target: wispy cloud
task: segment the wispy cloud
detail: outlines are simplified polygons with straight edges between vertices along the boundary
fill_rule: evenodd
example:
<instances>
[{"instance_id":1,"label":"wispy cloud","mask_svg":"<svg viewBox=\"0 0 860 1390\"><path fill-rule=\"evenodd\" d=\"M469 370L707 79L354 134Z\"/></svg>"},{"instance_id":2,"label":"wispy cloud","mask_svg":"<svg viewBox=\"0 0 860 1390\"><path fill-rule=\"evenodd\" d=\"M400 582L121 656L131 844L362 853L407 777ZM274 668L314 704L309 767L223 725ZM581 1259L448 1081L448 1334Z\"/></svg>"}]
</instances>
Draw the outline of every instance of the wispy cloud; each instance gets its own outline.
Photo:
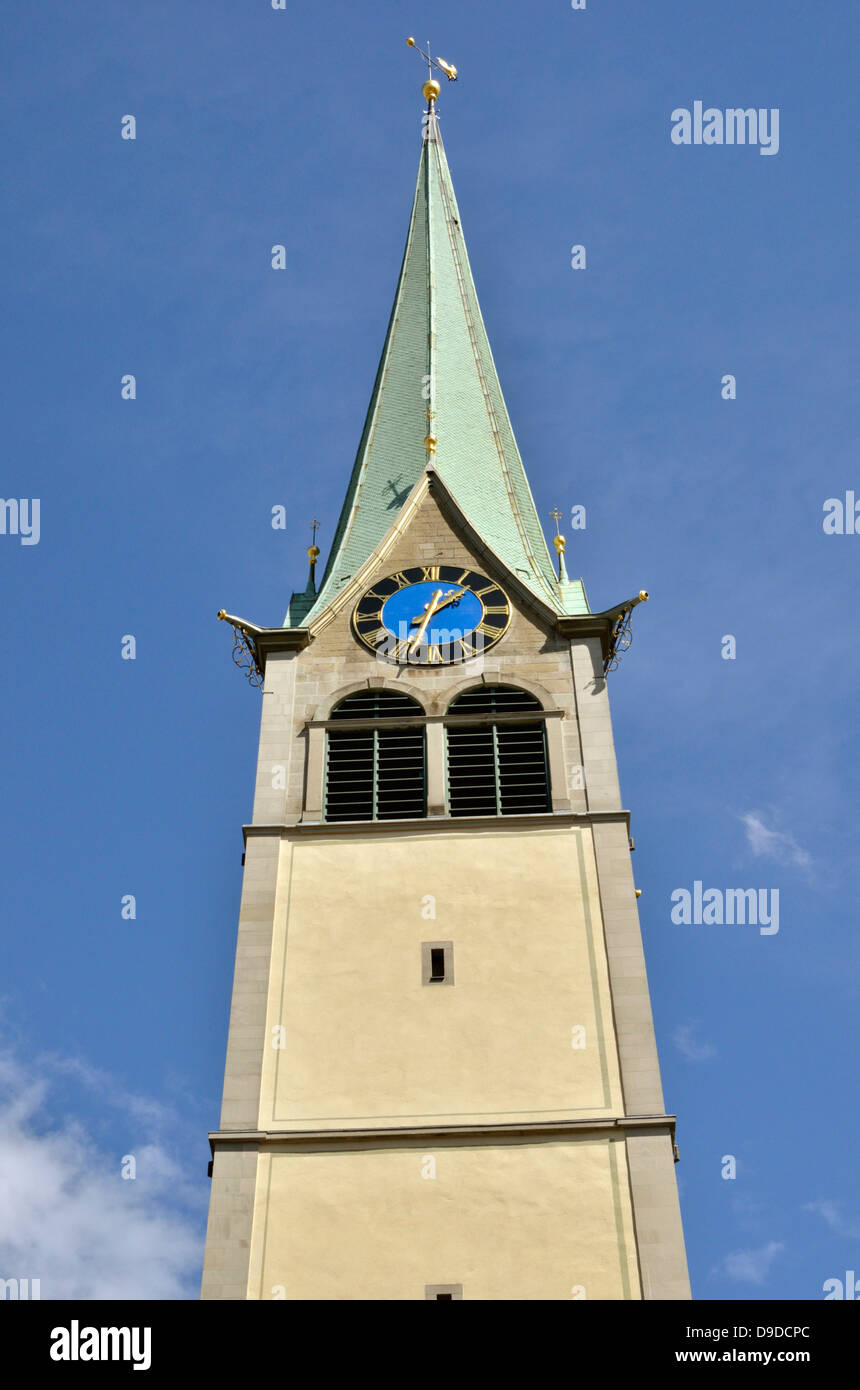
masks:
<instances>
[{"instance_id":1,"label":"wispy cloud","mask_svg":"<svg viewBox=\"0 0 860 1390\"><path fill-rule=\"evenodd\" d=\"M831 1231L838 1235L853 1239L860 1238L860 1226L848 1220L842 1212L838 1203L825 1199L819 1199L804 1205L803 1210L816 1213L820 1216Z\"/></svg>"},{"instance_id":2,"label":"wispy cloud","mask_svg":"<svg viewBox=\"0 0 860 1390\"><path fill-rule=\"evenodd\" d=\"M681 1025L677 1027L672 1037L673 1044L686 1060L693 1062L705 1061L717 1055L716 1049L711 1043L697 1041L693 1035L698 1025L694 1023Z\"/></svg>"},{"instance_id":3,"label":"wispy cloud","mask_svg":"<svg viewBox=\"0 0 860 1390\"><path fill-rule=\"evenodd\" d=\"M742 814L740 818L745 827L748 847L755 856L770 859L780 864L807 869L811 864L811 856L801 847L790 833L772 829L765 824L761 813L754 811Z\"/></svg>"},{"instance_id":4,"label":"wispy cloud","mask_svg":"<svg viewBox=\"0 0 860 1390\"><path fill-rule=\"evenodd\" d=\"M754 1249L741 1249L726 1255L716 1267L716 1271L737 1282L750 1283L759 1285L763 1284L776 1258L786 1248L782 1242L770 1242L764 1246Z\"/></svg>"},{"instance_id":5,"label":"wispy cloud","mask_svg":"<svg viewBox=\"0 0 860 1390\"><path fill-rule=\"evenodd\" d=\"M137 1177L123 1180L119 1154L106 1154L76 1119L57 1120L51 1102L58 1074L73 1074L87 1085L99 1085L106 1101L122 1104L122 1087L112 1078L72 1059L47 1058L26 1065L8 1054L0 1057L0 1277L40 1279L42 1298L175 1300L197 1298L201 1246L202 1204L205 1198L162 1140L153 1137L153 1120L164 1119L164 1107L130 1096L126 1108L141 1138L133 1147Z\"/></svg>"}]
</instances>

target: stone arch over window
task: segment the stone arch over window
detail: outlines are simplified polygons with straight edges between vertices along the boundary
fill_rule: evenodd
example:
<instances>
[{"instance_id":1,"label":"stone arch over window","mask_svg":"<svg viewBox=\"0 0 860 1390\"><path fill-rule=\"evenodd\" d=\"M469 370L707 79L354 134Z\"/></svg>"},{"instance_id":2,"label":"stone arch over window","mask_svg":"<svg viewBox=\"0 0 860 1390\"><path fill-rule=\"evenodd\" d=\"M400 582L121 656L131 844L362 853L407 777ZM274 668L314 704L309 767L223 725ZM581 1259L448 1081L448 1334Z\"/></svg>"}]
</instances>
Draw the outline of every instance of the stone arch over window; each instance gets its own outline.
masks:
<instances>
[{"instance_id":1,"label":"stone arch over window","mask_svg":"<svg viewBox=\"0 0 860 1390\"><path fill-rule=\"evenodd\" d=\"M552 810L552 803L544 705L536 695L522 687L505 684L468 686L452 699L445 717L447 807L450 815L460 816L533 814Z\"/></svg>"},{"instance_id":2,"label":"stone arch over window","mask_svg":"<svg viewBox=\"0 0 860 1390\"><path fill-rule=\"evenodd\" d=\"M408 696L419 708L417 713L424 715L426 711L423 706L421 693L411 686L401 681L383 677L372 677L350 683L340 688L330 696L325 715L319 716L328 719L334 717L333 711L348 697L354 694L371 690L384 690Z\"/></svg>"},{"instance_id":3,"label":"stone arch over window","mask_svg":"<svg viewBox=\"0 0 860 1390\"><path fill-rule=\"evenodd\" d=\"M529 679L525 679L517 674L515 686L535 696L544 711L550 712L557 711L559 707L553 695L541 685ZM477 682L474 677L462 681L448 690L447 696L449 705L463 693L475 688L482 682ZM512 684L504 681L494 673L484 678L483 685L488 686L492 685L496 686Z\"/></svg>"}]
</instances>

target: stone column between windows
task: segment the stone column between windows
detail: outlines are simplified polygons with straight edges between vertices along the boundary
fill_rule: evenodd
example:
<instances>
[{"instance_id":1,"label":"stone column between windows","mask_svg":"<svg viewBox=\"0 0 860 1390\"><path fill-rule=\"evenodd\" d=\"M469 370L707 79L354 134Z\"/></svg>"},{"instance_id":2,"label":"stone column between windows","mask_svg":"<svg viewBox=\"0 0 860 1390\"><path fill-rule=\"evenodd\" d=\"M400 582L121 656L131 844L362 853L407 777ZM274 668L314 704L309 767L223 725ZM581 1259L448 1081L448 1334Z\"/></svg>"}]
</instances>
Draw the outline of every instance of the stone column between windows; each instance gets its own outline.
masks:
<instances>
[{"instance_id":1,"label":"stone column between windows","mask_svg":"<svg viewBox=\"0 0 860 1390\"><path fill-rule=\"evenodd\" d=\"M447 812L445 790L445 737L442 719L428 721L426 728L426 778L427 812L428 818L445 816Z\"/></svg>"},{"instance_id":2,"label":"stone column between windows","mask_svg":"<svg viewBox=\"0 0 860 1390\"><path fill-rule=\"evenodd\" d=\"M568 791L565 761L561 718L545 718L544 723L546 732L547 762L549 772L552 811L567 811L571 809L571 803Z\"/></svg>"},{"instance_id":3,"label":"stone column between windows","mask_svg":"<svg viewBox=\"0 0 860 1390\"><path fill-rule=\"evenodd\" d=\"M307 740L307 755L305 794L305 803L301 818L302 821L321 821L324 791L325 742L326 734L325 728L312 726L308 729Z\"/></svg>"}]
</instances>

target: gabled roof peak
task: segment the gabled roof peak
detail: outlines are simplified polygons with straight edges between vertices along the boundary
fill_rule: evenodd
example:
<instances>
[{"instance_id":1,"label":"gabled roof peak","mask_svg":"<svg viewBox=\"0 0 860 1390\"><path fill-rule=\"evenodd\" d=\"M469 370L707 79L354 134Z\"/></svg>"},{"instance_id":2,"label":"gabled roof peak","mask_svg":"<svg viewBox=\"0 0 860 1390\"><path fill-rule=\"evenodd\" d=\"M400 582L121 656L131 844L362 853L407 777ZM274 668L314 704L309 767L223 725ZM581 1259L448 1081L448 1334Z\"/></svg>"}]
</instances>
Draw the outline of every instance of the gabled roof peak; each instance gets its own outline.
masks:
<instances>
[{"instance_id":1,"label":"gabled roof peak","mask_svg":"<svg viewBox=\"0 0 860 1390\"><path fill-rule=\"evenodd\" d=\"M589 611L580 583L560 583L546 544L505 405L476 294L434 100L431 96L424 116L421 155L405 251L390 321L361 440L319 593L309 609L307 594L294 595L284 626L312 622L375 551L423 471L430 463L470 524L541 602L559 614Z\"/></svg>"}]
</instances>

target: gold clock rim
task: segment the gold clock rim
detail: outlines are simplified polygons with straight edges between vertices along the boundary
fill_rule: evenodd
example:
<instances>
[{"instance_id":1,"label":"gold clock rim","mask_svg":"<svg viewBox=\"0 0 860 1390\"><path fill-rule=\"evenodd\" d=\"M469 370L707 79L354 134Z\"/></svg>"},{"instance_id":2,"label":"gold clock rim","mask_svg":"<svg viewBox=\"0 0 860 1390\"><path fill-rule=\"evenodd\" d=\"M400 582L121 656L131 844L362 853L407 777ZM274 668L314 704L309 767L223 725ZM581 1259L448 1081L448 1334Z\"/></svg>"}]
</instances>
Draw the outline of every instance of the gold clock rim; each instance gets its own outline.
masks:
<instances>
[{"instance_id":1,"label":"gold clock rim","mask_svg":"<svg viewBox=\"0 0 860 1390\"><path fill-rule=\"evenodd\" d=\"M359 605L362 601L380 580L376 578L363 592L353 605L350 620L353 632L358 641L370 652L379 659L384 660L393 666L398 667L413 665L423 669L430 669L434 665L439 667L448 666L462 665L471 660L477 659L478 654L435 663L426 662L414 663L403 662L391 657L385 656L380 657L378 646L373 645L359 632L356 619ZM485 652L495 647L508 632L513 616L513 610L510 597L500 582L491 580L489 576L475 569L473 573L478 574L489 583L493 584L503 594L507 611L505 625L486 647L482 648L481 656ZM470 590L481 604L482 612L482 622L486 614L486 605L479 595ZM383 580L393 578L393 574L381 576ZM382 608L387 600L383 600ZM450 567L444 565L439 568ZM413 568L419 568L418 564ZM450 566L451 569L457 566ZM477 626L472 631L477 630Z\"/></svg>"}]
</instances>

